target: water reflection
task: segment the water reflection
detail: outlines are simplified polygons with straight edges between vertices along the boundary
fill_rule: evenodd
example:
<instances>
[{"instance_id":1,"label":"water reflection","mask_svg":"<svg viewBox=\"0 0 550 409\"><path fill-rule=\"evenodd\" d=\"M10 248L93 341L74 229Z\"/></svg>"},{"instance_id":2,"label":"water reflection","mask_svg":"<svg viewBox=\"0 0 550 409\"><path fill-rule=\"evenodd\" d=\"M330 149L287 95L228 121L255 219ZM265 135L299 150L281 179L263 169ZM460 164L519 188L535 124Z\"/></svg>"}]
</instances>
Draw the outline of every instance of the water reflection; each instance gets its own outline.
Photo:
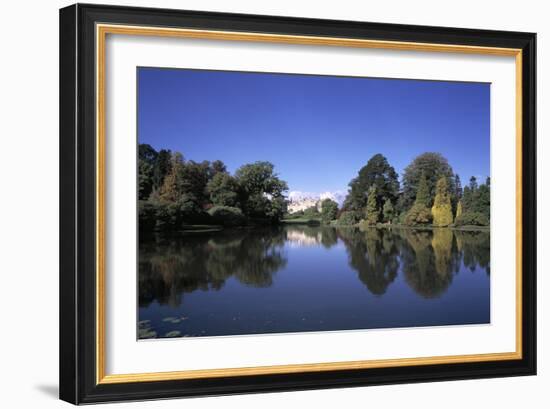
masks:
<instances>
[{"instance_id":1,"label":"water reflection","mask_svg":"<svg viewBox=\"0 0 550 409\"><path fill-rule=\"evenodd\" d=\"M220 290L228 278L234 276L243 284L255 287L269 287L273 281L272 275L285 266L287 261L283 254L284 236L282 228L276 229L261 229L226 231L211 233L193 233L177 239L168 239L157 237L152 240L142 240L140 244L139 259L139 306L146 306L154 300L177 307L181 302L183 294L199 290Z\"/></svg>"},{"instance_id":2,"label":"water reflection","mask_svg":"<svg viewBox=\"0 0 550 409\"><path fill-rule=\"evenodd\" d=\"M404 230L401 235L405 238L402 244L403 271L407 282L414 291L423 297L430 298L440 296L450 285L460 257L453 245L453 232L448 229L438 229L440 230L428 231Z\"/></svg>"},{"instance_id":3,"label":"water reflection","mask_svg":"<svg viewBox=\"0 0 550 409\"><path fill-rule=\"evenodd\" d=\"M349 257L349 263L352 268L357 271L359 280L367 287L370 292L376 295L381 295L385 293L387 288L394 280L397 274L399 265L397 241L398 237L388 230L384 229L369 228L364 231L357 229L342 229L338 231L338 234L345 244Z\"/></svg>"},{"instance_id":4,"label":"water reflection","mask_svg":"<svg viewBox=\"0 0 550 409\"><path fill-rule=\"evenodd\" d=\"M185 304L184 296L201 293L221 294L216 300L225 302L225 308L245 304L250 311L271 317L264 322L273 322L276 314L291 313L304 315L309 310L322 310L329 302L337 311L342 305L369 302L366 294L381 300L379 305L369 304L371 309L384 306L387 311L394 311L396 317L371 327L412 325L397 315L405 302L404 289L408 288L420 300L442 299L446 304L451 302L443 298L461 271L484 271L486 277L490 272L490 237L487 231L456 231L449 229L419 230L412 229L336 228L317 226L287 226L191 233L175 238L141 238L139 252L139 295L140 319L166 320L159 312L153 313L152 304L176 309ZM459 291L480 294L483 314L472 312L472 316L488 316L488 282L470 281ZM361 327L366 318L352 314L344 318L333 314L342 323L328 329ZM270 289L271 303L260 300L266 293L242 292L246 289ZM265 330L259 329L224 330L219 333L257 333ZM211 308L214 315L218 311L211 305L213 297L202 303L201 311ZM415 317L414 325L427 325L432 322L441 323L435 319L422 321L422 317ZM285 331L285 323L266 332ZM455 314L457 305L446 306L450 314ZM459 318L448 319L450 323L463 322ZM231 282L231 290L223 290ZM340 296L334 295L342 287ZM397 286L391 295L392 286ZM469 302L463 298L460 303ZM360 294L356 289L363 288Z\"/></svg>"}]
</instances>

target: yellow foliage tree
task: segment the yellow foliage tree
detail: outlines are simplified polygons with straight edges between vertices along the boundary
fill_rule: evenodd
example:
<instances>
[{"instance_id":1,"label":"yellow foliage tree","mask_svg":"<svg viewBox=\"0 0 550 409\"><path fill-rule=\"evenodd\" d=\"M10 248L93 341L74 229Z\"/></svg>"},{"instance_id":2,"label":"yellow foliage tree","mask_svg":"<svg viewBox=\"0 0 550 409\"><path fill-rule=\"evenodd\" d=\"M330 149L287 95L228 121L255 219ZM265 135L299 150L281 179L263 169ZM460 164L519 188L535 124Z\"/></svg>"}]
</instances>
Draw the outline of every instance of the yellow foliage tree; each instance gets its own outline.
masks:
<instances>
[{"instance_id":1,"label":"yellow foliage tree","mask_svg":"<svg viewBox=\"0 0 550 409\"><path fill-rule=\"evenodd\" d=\"M437 181L436 188L436 194L433 205L432 209L433 221L433 225L439 227L444 227L448 226L453 223L453 218L451 202L450 197L448 190L447 178L443 176Z\"/></svg>"},{"instance_id":2,"label":"yellow foliage tree","mask_svg":"<svg viewBox=\"0 0 550 409\"><path fill-rule=\"evenodd\" d=\"M167 202L176 202L181 195L180 188L180 182L181 172L184 166L183 162L183 158L180 153L176 153L172 155L171 162L171 169L169 173L165 176L164 182L160 189L159 195L161 200Z\"/></svg>"}]
</instances>

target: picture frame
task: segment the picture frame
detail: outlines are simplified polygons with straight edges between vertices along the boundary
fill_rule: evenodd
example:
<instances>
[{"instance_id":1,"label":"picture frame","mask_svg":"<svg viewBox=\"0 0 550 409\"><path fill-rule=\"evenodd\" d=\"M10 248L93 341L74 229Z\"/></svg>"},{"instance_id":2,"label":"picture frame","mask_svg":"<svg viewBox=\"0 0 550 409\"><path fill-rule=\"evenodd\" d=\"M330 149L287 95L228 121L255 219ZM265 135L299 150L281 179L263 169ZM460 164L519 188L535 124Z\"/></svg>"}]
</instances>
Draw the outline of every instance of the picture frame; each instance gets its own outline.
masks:
<instances>
[{"instance_id":1,"label":"picture frame","mask_svg":"<svg viewBox=\"0 0 550 409\"><path fill-rule=\"evenodd\" d=\"M266 16L78 4L60 9L60 399L75 404L261 392L283 391L526 375L536 375L536 34L527 33ZM106 373L106 297L108 282L106 278L106 228L108 216L105 204L107 177L105 166L106 144L106 87L113 85L105 82L106 37L115 35L147 37L186 38L252 43L259 49L265 44L276 44L415 52L505 56L515 58L515 91L516 135L515 232L509 232L516 242L515 291L515 350L507 352L349 361L250 366L231 368L113 374Z\"/></svg>"}]
</instances>

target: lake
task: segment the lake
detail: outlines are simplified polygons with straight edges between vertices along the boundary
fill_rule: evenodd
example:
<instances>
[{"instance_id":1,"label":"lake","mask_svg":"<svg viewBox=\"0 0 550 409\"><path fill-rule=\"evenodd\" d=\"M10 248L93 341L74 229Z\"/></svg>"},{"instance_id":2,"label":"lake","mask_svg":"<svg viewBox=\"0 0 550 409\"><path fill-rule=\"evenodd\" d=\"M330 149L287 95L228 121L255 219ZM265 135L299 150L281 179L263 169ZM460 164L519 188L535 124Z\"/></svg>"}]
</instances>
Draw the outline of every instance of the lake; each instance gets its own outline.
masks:
<instances>
[{"instance_id":1,"label":"lake","mask_svg":"<svg viewBox=\"0 0 550 409\"><path fill-rule=\"evenodd\" d=\"M490 237L487 231L460 231L444 228L429 230L360 228L340 228L299 225L184 233L176 237L140 238L139 253L138 338L234 335L450 325L490 323Z\"/></svg>"}]
</instances>

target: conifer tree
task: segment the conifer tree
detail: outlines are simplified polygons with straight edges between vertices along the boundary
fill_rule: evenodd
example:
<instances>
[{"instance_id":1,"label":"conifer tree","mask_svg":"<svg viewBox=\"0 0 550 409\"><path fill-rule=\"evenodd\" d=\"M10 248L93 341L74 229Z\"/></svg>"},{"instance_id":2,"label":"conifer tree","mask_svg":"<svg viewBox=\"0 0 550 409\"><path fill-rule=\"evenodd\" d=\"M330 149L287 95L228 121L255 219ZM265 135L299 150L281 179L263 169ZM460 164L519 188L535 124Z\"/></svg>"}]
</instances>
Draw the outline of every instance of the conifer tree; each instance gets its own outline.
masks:
<instances>
[{"instance_id":1,"label":"conifer tree","mask_svg":"<svg viewBox=\"0 0 550 409\"><path fill-rule=\"evenodd\" d=\"M394 216L394 208L392 204L390 199L386 199L386 200L383 207L383 221L392 223L391 222Z\"/></svg>"},{"instance_id":2,"label":"conifer tree","mask_svg":"<svg viewBox=\"0 0 550 409\"><path fill-rule=\"evenodd\" d=\"M451 204L450 195L448 191L447 178L442 176L437 182L436 187L436 195L434 200L434 204L432 208L433 221L433 225L439 227L445 227L450 225L453 221L452 208Z\"/></svg>"},{"instance_id":3,"label":"conifer tree","mask_svg":"<svg viewBox=\"0 0 550 409\"><path fill-rule=\"evenodd\" d=\"M420 205L427 206L430 200L429 193L429 189L426 178L424 174L422 174L419 182L417 192L416 194L415 205Z\"/></svg>"},{"instance_id":4,"label":"conifer tree","mask_svg":"<svg viewBox=\"0 0 550 409\"><path fill-rule=\"evenodd\" d=\"M375 225L379 221L380 215L380 210L377 204L377 190L374 185L369 188L368 192L366 210L366 221L368 225Z\"/></svg>"},{"instance_id":5,"label":"conifer tree","mask_svg":"<svg viewBox=\"0 0 550 409\"><path fill-rule=\"evenodd\" d=\"M431 224L433 217L428 205L430 201L430 196L429 189L425 175L422 172L419 182L414 204L410 210L408 211L404 221L405 224L410 226Z\"/></svg>"}]
</instances>

